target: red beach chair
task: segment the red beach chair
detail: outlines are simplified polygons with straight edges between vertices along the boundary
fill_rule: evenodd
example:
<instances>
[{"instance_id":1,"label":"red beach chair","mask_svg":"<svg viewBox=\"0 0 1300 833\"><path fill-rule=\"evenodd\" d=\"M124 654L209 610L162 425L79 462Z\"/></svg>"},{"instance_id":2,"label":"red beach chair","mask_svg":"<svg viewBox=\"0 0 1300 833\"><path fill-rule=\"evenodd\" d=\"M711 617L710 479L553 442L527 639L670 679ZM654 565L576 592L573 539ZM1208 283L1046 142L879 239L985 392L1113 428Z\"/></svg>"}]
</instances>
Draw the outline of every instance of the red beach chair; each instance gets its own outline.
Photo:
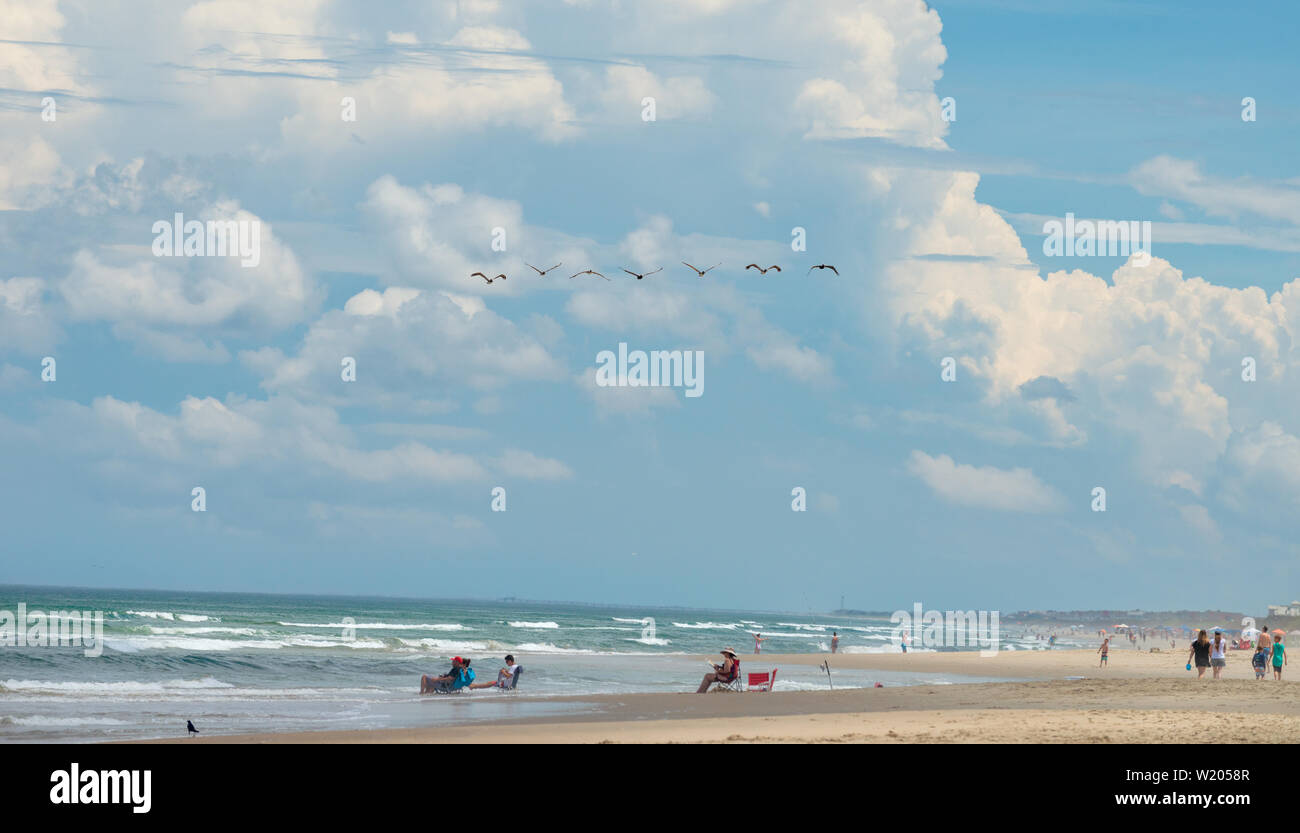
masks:
<instances>
[{"instance_id":1,"label":"red beach chair","mask_svg":"<svg viewBox=\"0 0 1300 833\"><path fill-rule=\"evenodd\" d=\"M752 672L748 674L747 689L751 691L770 692L774 685L777 672L776 668L769 672L764 672L758 673Z\"/></svg>"}]
</instances>

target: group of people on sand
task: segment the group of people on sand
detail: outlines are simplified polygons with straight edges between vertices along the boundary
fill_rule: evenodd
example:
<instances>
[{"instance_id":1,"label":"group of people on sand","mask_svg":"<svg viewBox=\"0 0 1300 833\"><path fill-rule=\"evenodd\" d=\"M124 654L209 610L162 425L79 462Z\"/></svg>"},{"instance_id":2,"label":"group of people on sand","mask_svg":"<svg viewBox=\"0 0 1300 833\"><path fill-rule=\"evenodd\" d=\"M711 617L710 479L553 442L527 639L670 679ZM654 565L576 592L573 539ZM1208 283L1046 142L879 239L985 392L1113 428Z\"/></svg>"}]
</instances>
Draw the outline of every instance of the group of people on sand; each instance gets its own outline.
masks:
<instances>
[{"instance_id":1,"label":"group of people on sand","mask_svg":"<svg viewBox=\"0 0 1300 833\"><path fill-rule=\"evenodd\" d=\"M447 693L464 689L509 688L517 669L515 658L511 655L505 655L506 666L499 670L496 680L489 682L475 682L476 677L469 658L453 657L452 666L446 674L438 676L422 675L420 694L435 693Z\"/></svg>"},{"instance_id":2,"label":"group of people on sand","mask_svg":"<svg viewBox=\"0 0 1300 833\"><path fill-rule=\"evenodd\" d=\"M1207 669L1212 670L1212 679L1220 679L1225 668L1230 643L1221 629L1215 628L1212 640L1205 629L1201 629L1189 649L1186 669L1196 668L1198 679L1203 677ZM1272 667L1274 680L1281 680L1284 667L1287 663L1284 635L1279 631L1272 635L1266 630L1259 634L1258 641L1254 644L1251 663L1257 680L1265 679L1268 667ZM1100 657L1099 667L1106 667L1111 639L1105 638L1098 650Z\"/></svg>"},{"instance_id":3,"label":"group of people on sand","mask_svg":"<svg viewBox=\"0 0 1300 833\"><path fill-rule=\"evenodd\" d=\"M1188 669L1194 664L1199 678L1203 677L1207 668L1211 668L1213 679L1220 679L1225 667L1229 642L1220 629L1216 628L1212 641L1204 628L1199 631L1189 650L1188 659ZM1258 641L1254 644L1251 663L1257 680L1265 679L1267 668L1271 665L1275 680L1281 680L1283 669L1287 662L1284 636L1280 631L1272 635L1266 630L1259 634Z\"/></svg>"}]
</instances>

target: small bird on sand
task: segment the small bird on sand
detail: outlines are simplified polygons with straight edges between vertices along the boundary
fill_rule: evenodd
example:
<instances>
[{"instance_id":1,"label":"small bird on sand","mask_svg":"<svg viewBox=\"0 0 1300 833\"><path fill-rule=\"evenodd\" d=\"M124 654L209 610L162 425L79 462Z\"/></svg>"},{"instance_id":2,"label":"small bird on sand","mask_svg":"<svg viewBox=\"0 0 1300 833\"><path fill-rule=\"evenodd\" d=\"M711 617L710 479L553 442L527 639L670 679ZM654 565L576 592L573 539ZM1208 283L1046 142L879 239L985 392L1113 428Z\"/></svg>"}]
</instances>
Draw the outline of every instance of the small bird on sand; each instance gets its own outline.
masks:
<instances>
[{"instance_id":1,"label":"small bird on sand","mask_svg":"<svg viewBox=\"0 0 1300 833\"><path fill-rule=\"evenodd\" d=\"M720 265L720 263L714 265L702 271L687 262L683 261L682 263L697 273L698 276L702 278L708 272Z\"/></svg>"},{"instance_id":2,"label":"small bird on sand","mask_svg":"<svg viewBox=\"0 0 1300 833\"><path fill-rule=\"evenodd\" d=\"M662 267L657 268L657 269L647 273L639 274L625 268L621 270L632 276L634 276L638 281L649 275L662 271Z\"/></svg>"},{"instance_id":3,"label":"small bird on sand","mask_svg":"<svg viewBox=\"0 0 1300 833\"><path fill-rule=\"evenodd\" d=\"M586 274L597 276L608 281L609 279L602 274L594 270L588 269L575 274L570 276L570 279L575 278L581 275Z\"/></svg>"},{"instance_id":4,"label":"small bird on sand","mask_svg":"<svg viewBox=\"0 0 1300 833\"><path fill-rule=\"evenodd\" d=\"M834 272L837 276L839 275L838 271L835 266L826 264L819 264L814 266L810 267L808 274L811 274L811 271L815 269L823 270L825 269L829 269Z\"/></svg>"},{"instance_id":5,"label":"small bird on sand","mask_svg":"<svg viewBox=\"0 0 1300 833\"><path fill-rule=\"evenodd\" d=\"M190 736L198 735L199 730L196 728L191 720L187 720L187 729Z\"/></svg>"},{"instance_id":6,"label":"small bird on sand","mask_svg":"<svg viewBox=\"0 0 1300 833\"><path fill-rule=\"evenodd\" d=\"M776 265L773 265L766 268L762 268L756 264L751 263L746 267L746 271L751 268L758 269L761 274L766 274L767 271L774 270L778 272L782 271L780 267Z\"/></svg>"}]
</instances>

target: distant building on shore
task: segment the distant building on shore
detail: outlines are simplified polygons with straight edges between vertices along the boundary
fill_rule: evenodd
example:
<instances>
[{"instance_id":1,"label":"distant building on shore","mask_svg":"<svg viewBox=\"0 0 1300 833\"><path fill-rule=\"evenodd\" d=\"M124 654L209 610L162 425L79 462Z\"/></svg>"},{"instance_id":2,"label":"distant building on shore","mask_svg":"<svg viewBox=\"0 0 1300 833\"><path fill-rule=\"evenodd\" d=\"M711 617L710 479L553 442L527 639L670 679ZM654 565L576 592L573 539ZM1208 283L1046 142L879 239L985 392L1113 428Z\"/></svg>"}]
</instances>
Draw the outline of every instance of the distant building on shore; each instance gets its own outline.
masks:
<instances>
[{"instance_id":1,"label":"distant building on shore","mask_svg":"<svg viewBox=\"0 0 1300 833\"><path fill-rule=\"evenodd\" d=\"M1289 605L1267 605L1268 616L1300 616L1300 601L1293 600Z\"/></svg>"}]
</instances>

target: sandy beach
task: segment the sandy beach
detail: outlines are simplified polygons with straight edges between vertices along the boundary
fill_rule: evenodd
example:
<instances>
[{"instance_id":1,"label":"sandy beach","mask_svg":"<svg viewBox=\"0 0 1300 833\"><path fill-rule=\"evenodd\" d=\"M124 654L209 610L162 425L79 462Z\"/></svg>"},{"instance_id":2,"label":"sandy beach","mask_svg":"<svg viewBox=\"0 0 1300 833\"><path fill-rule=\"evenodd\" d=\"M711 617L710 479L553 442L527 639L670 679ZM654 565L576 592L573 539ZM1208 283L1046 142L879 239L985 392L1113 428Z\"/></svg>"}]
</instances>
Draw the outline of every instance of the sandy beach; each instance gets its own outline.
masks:
<instances>
[{"instance_id":1,"label":"sandy beach","mask_svg":"<svg viewBox=\"0 0 1300 833\"><path fill-rule=\"evenodd\" d=\"M830 661L833 669L926 671L1014 679L1006 682L765 693L657 694L601 695L544 699L579 705L578 714L427 728L212 736L158 742L211 743L741 743L768 742L1029 743L1300 742L1300 691L1293 682L1255 681L1247 652L1232 652L1223 680L1201 679L1185 669L1186 651L1152 653L1128 648L1114 648L1108 668L1098 670L1095 650L1018 651L982 658L977 652L886 654L792 654L742 658L745 671Z\"/></svg>"}]
</instances>

